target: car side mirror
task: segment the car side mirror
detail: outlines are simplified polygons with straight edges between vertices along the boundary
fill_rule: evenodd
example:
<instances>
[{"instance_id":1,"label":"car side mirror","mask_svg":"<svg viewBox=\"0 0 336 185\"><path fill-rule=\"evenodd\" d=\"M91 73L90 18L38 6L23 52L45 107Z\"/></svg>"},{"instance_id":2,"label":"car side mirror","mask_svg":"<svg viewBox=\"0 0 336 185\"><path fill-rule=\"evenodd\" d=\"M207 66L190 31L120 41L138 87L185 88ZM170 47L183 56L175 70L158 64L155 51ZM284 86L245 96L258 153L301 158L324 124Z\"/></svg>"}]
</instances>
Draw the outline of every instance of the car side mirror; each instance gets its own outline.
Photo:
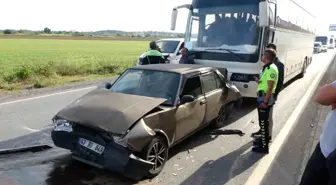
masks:
<instances>
[{"instance_id":1,"label":"car side mirror","mask_svg":"<svg viewBox=\"0 0 336 185\"><path fill-rule=\"evenodd\" d=\"M188 103L195 101L195 97L191 95L186 95L182 96L182 97L180 101L181 104Z\"/></svg>"},{"instance_id":2,"label":"car side mirror","mask_svg":"<svg viewBox=\"0 0 336 185\"><path fill-rule=\"evenodd\" d=\"M106 83L105 86L106 89L111 89L112 85L111 83Z\"/></svg>"}]
</instances>

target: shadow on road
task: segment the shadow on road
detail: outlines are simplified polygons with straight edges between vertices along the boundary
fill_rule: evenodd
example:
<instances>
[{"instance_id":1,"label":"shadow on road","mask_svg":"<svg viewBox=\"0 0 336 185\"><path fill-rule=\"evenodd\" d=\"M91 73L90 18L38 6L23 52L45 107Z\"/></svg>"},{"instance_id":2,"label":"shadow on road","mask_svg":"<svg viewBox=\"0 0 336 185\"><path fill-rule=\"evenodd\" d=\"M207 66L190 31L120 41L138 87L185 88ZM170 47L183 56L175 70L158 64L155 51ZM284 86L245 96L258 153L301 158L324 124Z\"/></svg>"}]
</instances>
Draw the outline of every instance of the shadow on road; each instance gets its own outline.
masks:
<instances>
[{"instance_id":1,"label":"shadow on road","mask_svg":"<svg viewBox=\"0 0 336 185\"><path fill-rule=\"evenodd\" d=\"M48 144L46 145L52 144L51 136L50 135L51 129L45 129L38 132L36 132L26 135L16 138L8 140L2 141L0 143L0 149L8 149L13 148L30 146L35 145Z\"/></svg>"},{"instance_id":2,"label":"shadow on road","mask_svg":"<svg viewBox=\"0 0 336 185\"><path fill-rule=\"evenodd\" d=\"M263 155L250 152L244 153L252 146L252 142L249 142L238 149L219 159L214 161L212 160L205 163L193 174L179 185L222 185L226 183L231 179L235 177L243 172L252 166L261 159Z\"/></svg>"},{"instance_id":3,"label":"shadow on road","mask_svg":"<svg viewBox=\"0 0 336 185\"><path fill-rule=\"evenodd\" d=\"M129 180L123 177L95 168L74 160L73 161L70 156L60 160L59 162L54 163L52 170L48 174L45 181L47 185L101 185L105 184L122 185L131 185L136 183Z\"/></svg>"},{"instance_id":4,"label":"shadow on road","mask_svg":"<svg viewBox=\"0 0 336 185\"><path fill-rule=\"evenodd\" d=\"M227 128L225 127L233 123L251 112L255 109L255 100L253 99L244 99L243 107L238 109L236 107L232 113L232 115L228 118L226 126L220 129L215 130L210 127L207 127L201 130L196 133L170 149L169 154L169 158L171 158L181 152L187 151L210 142L211 142L216 139L221 135L236 135L243 136L244 134L239 128L232 130L233 129L228 130L224 128Z\"/></svg>"}]
</instances>

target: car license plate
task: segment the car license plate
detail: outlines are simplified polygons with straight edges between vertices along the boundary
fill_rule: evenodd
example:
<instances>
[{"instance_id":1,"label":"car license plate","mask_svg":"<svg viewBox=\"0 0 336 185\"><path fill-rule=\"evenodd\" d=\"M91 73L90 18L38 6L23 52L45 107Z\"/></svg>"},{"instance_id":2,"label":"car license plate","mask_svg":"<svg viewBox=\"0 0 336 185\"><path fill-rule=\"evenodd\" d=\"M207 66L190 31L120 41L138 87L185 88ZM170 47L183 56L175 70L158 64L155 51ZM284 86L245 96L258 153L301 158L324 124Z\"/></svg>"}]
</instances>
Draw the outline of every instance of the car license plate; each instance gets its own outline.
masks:
<instances>
[{"instance_id":1,"label":"car license plate","mask_svg":"<svg viewBox=\"0 0 336 185\"><path fill-rule=\"evenodd\" d=\"M83 138L79 138L78 142L80 145L85 147L97 153L102 154L104 152L105 148L105 147L94 142Z\"/></svg>"}]
</instances>

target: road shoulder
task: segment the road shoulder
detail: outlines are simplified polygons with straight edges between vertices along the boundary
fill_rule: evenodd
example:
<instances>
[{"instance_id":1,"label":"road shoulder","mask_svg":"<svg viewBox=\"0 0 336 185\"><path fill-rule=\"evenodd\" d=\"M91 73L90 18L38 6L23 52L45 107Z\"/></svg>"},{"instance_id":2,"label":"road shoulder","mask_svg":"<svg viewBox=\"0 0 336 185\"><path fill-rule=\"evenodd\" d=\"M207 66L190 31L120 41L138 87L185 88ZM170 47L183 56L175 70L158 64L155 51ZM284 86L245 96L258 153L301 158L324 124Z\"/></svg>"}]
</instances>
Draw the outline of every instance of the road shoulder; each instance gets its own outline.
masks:
<instances>
[{"instance_id":1,"label":"road shoulder","mask_svg":"<svg viewBox=\"0 0 336 185\"><path fill-rule=\"evenodd\" d=\"M297 124L293 127L285 142L277 156L274 161L273 164L265 176L261 184L268 185L277 185L284 184L289 185L294 184L292 185L298 184L300 180L306 165L309 159L311 154L319 141L325 119L331 108L317 104L314 100L314 96L312 96L309 101L306 107L298 120ZM329 82L336 79L336 71L335 73L336 65L335 58L319 83L318 88ZM314 94L316 94L317 89L315 89Z\"/></svg>"},{"instance_id":2,"label":"road shoulder","mask_svg":"<svg viewBox=\"0 0 336 185\"><path fill-rule=\"evenodd\" d=\"M37 89L27 89L20 91L15 92L15 91L11 92L3 93L0 92L0 103L11 101L13 101L20 98L27 98L49 94L58 93L63 91L67 91L72 90L84 88L96 86L103 86L105 83L113 81L117 78L115 77L108 77L110 78L105 78L97 80L78 82L68 83L60 86L56 86L43 88Z\"/></svg>"}]
</instances>

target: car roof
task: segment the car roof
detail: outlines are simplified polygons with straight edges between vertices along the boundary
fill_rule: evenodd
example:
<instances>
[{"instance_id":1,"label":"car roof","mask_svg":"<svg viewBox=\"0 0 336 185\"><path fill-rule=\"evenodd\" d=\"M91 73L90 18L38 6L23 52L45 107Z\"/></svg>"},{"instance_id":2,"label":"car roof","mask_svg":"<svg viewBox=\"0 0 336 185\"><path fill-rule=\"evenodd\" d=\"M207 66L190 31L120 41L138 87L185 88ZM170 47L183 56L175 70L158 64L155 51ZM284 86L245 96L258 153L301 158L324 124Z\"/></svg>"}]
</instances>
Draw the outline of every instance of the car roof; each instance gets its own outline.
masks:
<instances>
[{"instance_id":1,"label":"car roof","mask_svg":"<svg viewBox=\"0 0 336 185\"><path fill-rule=\"evenodd\" d=\"M181 74L194 73L192 72L208 71L216 68L195 64L152 64L150 65L142 65L129 68L130 69L137 69L152 70L161 71L172 72Z\"/></svg>"},{"instance_id":2,"label":"car roof","mask_svg":"<svg viewBox=\"0 0 336 185\"><path fill-rule=\"evenodd\" d=\"M184 41L184 38L162 38L164 39L160 39L156 41L170 41L168 40L173 41Z\"/></svg>"}]
</instances>

